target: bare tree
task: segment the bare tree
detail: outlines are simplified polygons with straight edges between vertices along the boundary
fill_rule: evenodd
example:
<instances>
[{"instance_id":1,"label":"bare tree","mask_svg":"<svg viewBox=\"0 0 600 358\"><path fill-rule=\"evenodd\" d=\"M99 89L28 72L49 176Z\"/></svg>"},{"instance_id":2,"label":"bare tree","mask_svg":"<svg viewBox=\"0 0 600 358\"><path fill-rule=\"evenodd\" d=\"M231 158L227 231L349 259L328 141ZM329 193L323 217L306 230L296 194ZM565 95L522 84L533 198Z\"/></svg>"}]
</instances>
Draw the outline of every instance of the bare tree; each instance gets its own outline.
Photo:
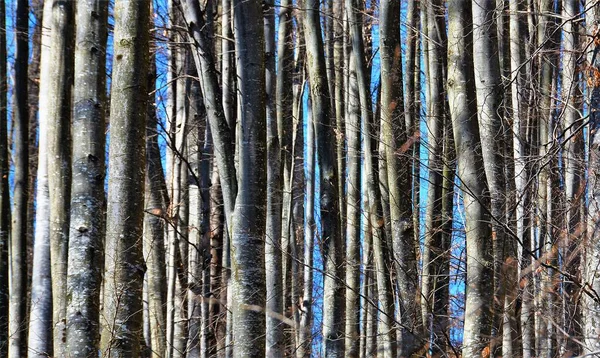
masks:
<instances>
[{"instance_id":1,"label":"bare tree","mask_svg":"<svg viewBox=\"0 0 600 358\"><path fill-rule=\"evenodd\" d=\"M114 56L111 101L111 136L109 154L109 175L107 208L105 269L104 274L105 279L103 300L104 308L102 321L101 348L104 355L109 357L132 356L139 356L142 325L142 290L145 267L142 250L144 201L145 139L147 108L147 77L149 62L149 1L122 1L118 0L115 5Z\"/></svg>"},{"instance_id":2,"label":"bare tree","mask_svg":"<svg viewBox=\"0 0 600 358\"><path fill-rule=\"evenodd\" d=\"M13 358L26 356L26 321L27 301L26 297L27 287L27 264L26 260L27 220L28 180L29 173L28 166L28 83L27 79L28 69L28 44L29 24L28 17L29 9L27 0L18 0L16 8L16 47L14 68L15 74L13 124L12 130L14 134L12 155L14 167L13 211L10 237L9 294L9 326L8 330L9 338L8 357Z\"/></svg>"},{"instance_id":3,"label":"bare tree","mask_svg":"<svg viewBox=\"0 0 600 358\"><path fill-rule=\"evenodd\" d=\"M475 96L475 76L471 64L473 60L473 46L471 10L471 2L463 0L454 0L449 3L449 37L448 42L453 50L448 53L448 93L450 113L452 118L458 165L457 175L461 183L461 189L464 202L465 214L467 261L467 293L472 301L467 300L465 315L473 315L473 326L479 325L483 328L472 327L473 337L465 337L473 342L478 339L477 334L489 334L492 316L491 303L493 299L492 262L493 258L489 209L490 203L490 193L487 186L486 174L484 170L482 149L477 118L477 102L472 100ZM483 346L465 347L464 352L472 352L478 356L482 354ZM465 318L465 325L472 319ZM484 331L481 333L476 332L477 328Z\"/></svg>"},{"instance_id":4,"label":"bare tree","mask_svg":"<svg viewBox=\"0 0 600 358\"><path fill-rule=\"evenodd\" d=\"M333 129L334 114L331 107L325 62L324 49L319 14L319 2L315 0L305 0L304 5L306 9L303 20L304 34L307 50L307 62L312 103L312 112L314 117L316 146L318 151L318 163L320 171L320 194L322 237L324 244L324 305L323 326L324 352L326 357L337 357L343 355L344 347L342 338L343 332L343 307L344 303L342 287L339 281L341 264L343 255L340 230L339 211L339 203L337 183L338 171L334 144L331 140L335 135Z\"/></svg>"}]
</instances>

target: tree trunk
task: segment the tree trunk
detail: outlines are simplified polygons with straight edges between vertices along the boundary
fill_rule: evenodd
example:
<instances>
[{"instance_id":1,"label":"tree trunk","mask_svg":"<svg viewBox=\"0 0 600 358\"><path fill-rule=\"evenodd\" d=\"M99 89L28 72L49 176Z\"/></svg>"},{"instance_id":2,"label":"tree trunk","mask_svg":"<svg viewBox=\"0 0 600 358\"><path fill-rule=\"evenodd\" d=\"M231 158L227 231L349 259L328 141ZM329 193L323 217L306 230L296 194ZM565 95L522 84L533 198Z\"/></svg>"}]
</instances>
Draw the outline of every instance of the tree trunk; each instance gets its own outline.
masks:
<instances>
[{"instance_id":1,"label":"tree trunk","mask_svg":"<svg viewBox=\"0 0 600 358\"><path fill-rule=\"evenodd\" d=\"M581 92L579 87L578 60L580 55L578 47L578 37L579 26L575 18L579 13L579 1L567 0L563 2L562 16L567 20L563 26L562 38L563 42L561 96L564 103L563 115L564 137L563 165L564 171L564 188L566 196L566 234L564 242L560 244L564 259L563 268L571 277L564 277L564 310L563 315L565 320L563 328L567 336L561 345L561 354L579 355L580 345L571 338L581 335L581 312L577 302L579 294L578 283L572 281L580 279L580 254L577 248L582 244L580 238L583 231L583 225L581 209L582 197L582 185L583 175L582 168L584 147L583 138L582 119L580 115L582 108Z\"/></svg>"},{"instance_id":2,"label":"tree trunk","mask_svg":"<svg viewBox=\"0 0 600 358\"><path fill-rule=\"evenodd\" d=\"M471 65L473 58L473 47L471 11L471 2L467 0L454 0L449 3L449 43L455 44L448 54L448 96L453 126L458 168L457 174L460 180L465 211L465 219L467 258L467 275L465 323L472 321L471 326L478 325L485 328L488 335L491 325L492 315L491 306L493 298L492 264L493 258L489 209L490 203L490 195L487 184L477 118L477 103L472 100L475 96L475 76ZM473 357L482 355L483 347L472 346L464 348L466 352L473 352Z\"/></svg>"},{"instance_id":3,"label":"tree trunk","mask_svg":"<svg viewBox=\"0 0 600 358\"><path fill-rule=\"evenodd\" d=\"M112 76L111 112L111 136L109 154L109 183L106 232L106 248L104 298L104 316L106 323L102 330L101 345L102 354L108 357L139 356L142 325L142 290L145 265L142 253L143 217L144 199L137 193L142 193L144 189L145 155L145 136L147 109L147 80L149 49L149 1L136 1L132 2L118 0L115 5L114 60Z\"/></svg>"},{"instance_id":4,"label":"tree trunk","mask_svg":"<svg viewBox=\"0 0 600 358\"><path fill-rule=\"evenodd\" d=\"M73 97L73 146L71 208L71 229L69 233L69 261L67 279L67 355L76 353L83 357L94 357L98 353L100 326L100 295L102 284L102 275L105 227L105 194L104 190L105 168L105 117L107 108L105 86L105 58L102 54L107 45L107 24L108 8L106 3L96 0L89 0L78 4L76 19L77 25L75 56L75 79Z\"/></svg>"},{"instance_id":5,"label":"tree trunk","mask_svg":"<svg viewBox=\"0 0 600 358\"><path fill-rule=\"evenodd\" d=\"M311 356L312 338L313 308L313 261L314 243L315 225L314 214L315 192L315 151L316 147L315 138L315 124L312 113L312 108L309 97L309 103L307 115L306 158L306 204L304 210L305 214L304 245L303 249L304 259L303 295L301 303L301 310L298 345L296 358L307 358Z\"/></svg>"},{"instance_id":6,"label":"tree trunk","mask_svg":"<svg viewBox=\"0 0 600 358\"><path fill-rule=\"evenodd\" d=\"M522 254L520 260L520 272L527 272L532 262L531 251L531 235L529 215L531 202L527 183L529 179L528 150L529 144L526 137L527 121L527 95L525 86L526 76L523 64L525 29L521 14L522 6L519 1L514 1L509 4L510 14L510 55L511 93L513 149L516 215L516 238L523 246L521 250ZM522 348L523 358L530 358L535 355L534 313L533 300L533 276L529 276L522 282L526 282L521 289L521 313L520 317ZM506 236L506 240L513 239ZM523 276L518 278L523 281Z\"/></svg>"},{"instance_id":7,"label":"tree trunk","mask_svg":"<svg viewBox=\"0 0 600 358\"><path fill-rule=\"evenodd\" d=\"M600 135L598 131L600 127L600 83L596 82L590 86L591 96L590 113L591 111L590 130L589 185L588 233L584 277L584 282L590 285L589 288L594 292L600 292L600 280L598 280L598 269L600 265L600 235L598 231L600 227L600 184L598 174L600 170ZM600 340L597 333L600 328L600 303L597 298L584 296L585 322L584 332L586 353L592 354L600 351ZM595 58L594 63L590 63L590 72L592 76L600 74L600 59ZM595 44L594 52L599 49ZM593 13L597 19L599 14ZM593 10L598 11L597 7Z\"/></svg>"},{"instance_id":8,"label":"tree trunk","mask_svg":"<svg viewBox=\"0 0 600 358\"><path fill-rule=\"evenodd\" d=\"M0 32L0 356L8 356L9 334L9 257L10 203L10 199L8 178L9 172L8 149L8 129L7 106L8 85L7 84L7 59L6 32ZM0 28L6 28L6 5L4 0L0 0Z\"/></svg>"},{"instance_id":9,"label":"tree trunk","mask_svg":"<svg viewBox=\"0 0 600 358\"><path fill-rule=\"evenodd\" d=\"M400 320L402 326L398 328L399 356L408 357L416 350L418 343L417 334L421 328L419 309L416 298L418 277L412 217L411 184L412 177L410 152L404 153L402 147L407 142L409 131L413 126L414 116L414 100L410 98L409 120L405 121L403 114L405 112L402 85L402 63L400 45L400 3L392 0L384 0L380 5L381 107L381 128L387 168L391 226L394 263L398 288ZM411 69L412 86L414 91L414 69ZM414 65L414 53L412 59ZM414 98L414 92L410 95Z\"/></svg>"},{"instance_id":10,"label":"tree trunk","mask_svg":"<svg viewBox=\"0 0 600 358\"><path fill-rule=\"evenodd\" d=\"M41 39L40 70L39 103L41 107L39 112L38 163L36 183L36 194L35 227L33 251L31 298L31 307L29 316L28 349L28 357L44 357L53 353L52 336L52 285L50 247L50 210L48 180L48 130L50 99L49 99L51 84L49 80L51 75L50 68L53 63L49 58L51 45L52 1L47 1L44 5L44 12Z\"/></svg>"},{"instance_id":11,"label":"tree trunk","mask_svg":"<svg viewBox=\"0 0 600 358\"><path fill-rule=\"evenodd\" d=\"M339 281L341 265L343 258L339 214L339 201L337 184L338 171L335 152L335 143L331 139L336 136L333 129L334 118L331 106L326 71L319 12L319 2L315 0L305 0L306 11L303 21L307 55L307 61L316 137L320 174L320 197L322 237L324 244L324 270L323 327L324 353L326 357L339 357L344 355L344 342L342 338L344 329L343 318L343 308L344 304L343 287Z\"/></svg>"},{"instance_id":12,"label":"tree trunk","mask_svg":"<svg viewBox=\"0 0 600 358\"><path fill-rule=\"evenodd\" d=\"M167 191L158 140L157 119L154 104L148 104L146 132L146 162L145 185L144 238L144 253L147 269L146 273L148 296L148 316L150 328L150 340L151 358L158 358L163 357L166 347L166 336L165 332L166 322L166 289L165 284L166 280L165 261L165 220L168 203ZM156 72L154 62L151 62L148 83L149 89L154 88Z\"/></svg>"},{"instance_id":13,"label":"tree trunk","mask_svg":"<svg viewBox=\"0 0 600 358\"><path fill-rule=\"evenodd\" d=\"M360 339L360 267L361 263L360 252L361 188L361 143L360 120L360 103L357 86L354 57L349 58L350 73L349 82L350 92L348 97L346 119L345 124L347 143L347 196L346 201L347 205L346 236L347 241L346 248L346 300L345 353L347 357L355 358L359 357Z\"/></svg>"},{"instance_id":14,"label":"tree trunk","mask_svg":"<svg viewBox=\"0 0 600 358\"><path fill-rule=\"evenodd\" d=\"M262 310L265 306L265 269L263 261L256 259L264 256L264 246L266 210L266 132L265 109L265 74L264 31L262 25L262 10L260 1L235 0L234 4L235 10L234 29L236 42L237 72L241 104L240 102L239 175L239 188L232 225L231 248L232 273L233 317L234 357L257 357L265 355L265 345L263 340L256 341L256 337L262 337L265 333L265 314Z\"/></svg>"},{"instance_id":15,"label":"tree trunk","mask_svg":"<svg viewBox=\"0 0 600 358\"><path fill-rule=\"evenodd\" d=\"M504 178L502 173L504 166L502 154L503 146L504 128L500 114L502 95L502 88L498 50L497 29L495 18L495 5L490 0L479 3L474 3L472 10L473 28L475 81L483 159L485 171L491 196L492 232L494 256L493 264L494 270L493 278L487 277L485 279L494 281L494 302L503 302L500 292L500 285L499 274L502 263L502 245L505 241L504 229L496 222L502 222L505 215L505 207ZM481 307L484 311L474 315L465 314L465 336L463 354L468 356L481 354L482 350L489 345L491 335L498 335L490 330L492 322L497 322L493 317L491 322L485 319L487 306L484 288L474 283L475 291L467 302L467 312L473 312ZM485 252L481 252L482 257L473 256L479 262L486 262ZM494 315L500 310L496 307L492 311Z\"/></svg>"},{"instance_id":16,"label":"tree trunk","mask_svg":"<svg viewBox=\"0 0 600 358\"><path fill-rule=\"evenodd\" d=\"M213 140L216 162L218 166L224 201L226 221L229 228L232 224L232 218L237 192L236 172L234 162L234 153L233 140L235 131L229 126L234 119L226 117L225 113L226 103L222 103L222 96L218 81L216 68L211 39L211 35L198 0L184 0L183 5L184 16L193 47L192 53L197 70L200 76L202 92ZM227 106L228 111L232 110Z\"/></svg>"},{"instance_id":17,"label":"tree trunk","mask_svg":"<svg viewBox=\"0 0 600 358\"><path fill-rule=\"evenodd\" d=\"M51 9L51 46L49 54L50 64L48 81L50 81L47 124L48 136L47 163L50 206L50 239L52 283L53 325L54 355L59 356L66 356L66 315L67 305L66 288L68 257L68 241L70 225L71 167L71 90L73 83L73 50L74 10L71 2L53 2Z\"/></svg>"},{"instance_id":18,"label":"tree trunk","mask_svg":"<svg viewBox=\"0 0 600 358\"><path fill-rule=\"evenodd\" d=\"M443 6L440 1L427 4L427 33L429 38L427 42L428 72L427 82L428 92L428 130L427 137L429 149L429 182L425 229L425 244L423 256L422 303L426 308L423 319L424 325L432 327L430 334L430 350L435 354L446 354L448 321L446 312L448 305L446 288L443 284L448 277L444 277L450 254L447 250L449 245L443 232L442 204L444 163L443 158L444 134L444 126L447 104L445 96L446 52L446 34L443 13Z\"/></svg>"},{"instance_id":19,"label":"tree trunk","mask_svg":"<svg viewBox=\"0 0 600 358\"><path fill-rule=\"evenodd\" d=\"M280 318L283 313L283 294L284 290L282 275L282 184L281 146L278 128L276 101L275 46L275 13L273 1L268 1L263 5L264 19L266 83L267 161L267 212L265 246L266 291L266 357L278 357L283 356L284 349L283 334L283 325Z\"/></svg>"},{"instance_id":20,"label":"tree trunk","mask_svg":"<svg viewBox=\"0 0 600 358\"><path fill-rule=\"evenodd\" d=\"M26 355L27 333L23 328L26 324L27 300L27 264L26 253L27 231L28 169L28 85L28 30L29 26L28 15L28 0L18 0L16 6L16 47L14 69L15 74L13 123L12 130L14 134L12 155L14 166L13 212L10 239L10 258L9 275L10 279L9 316L9 337L8 358L18 358Z\"/></svg>"}]
</instances>

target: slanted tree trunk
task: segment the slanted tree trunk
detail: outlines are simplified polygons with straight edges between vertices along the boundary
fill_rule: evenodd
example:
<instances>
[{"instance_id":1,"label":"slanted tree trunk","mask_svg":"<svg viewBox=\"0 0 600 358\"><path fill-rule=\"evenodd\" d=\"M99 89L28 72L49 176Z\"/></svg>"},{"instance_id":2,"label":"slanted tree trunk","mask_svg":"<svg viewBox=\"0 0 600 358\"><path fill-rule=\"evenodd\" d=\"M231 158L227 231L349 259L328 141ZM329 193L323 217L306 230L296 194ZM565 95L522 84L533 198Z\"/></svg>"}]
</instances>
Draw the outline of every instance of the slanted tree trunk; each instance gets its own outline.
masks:
<instances>
[{"instance_id":1,"label":"slanted tree trunk","mask_svg":"<svg viewBox=\"0 0 600 358\"><path fill-rule=\"evenodd\" d=\"M49 68L50 74L47 78L49 82L47 124L48 136L47 163L50 206L50 240L52 281L53 327L54 355L59 356L66 356L66 311L67 307L66 286L68 258L68 248L71 184L71 127L71 90L73 83L73 47L74 15L73 2L53 2L51 9L51 46L48 59L51 63Z\"/></svg>"},{"instance_id":2,"label":"slanted tree trunk","mask_svg":"<svg viewBox=\"0 0 600 358\"><path fill-rule=\"evenodd\" d=\"M40 58L40 74L39 99L40 109L38 113L39 121L38 127L39 131L38 142L38 163L36 183L36 212L33 251L31 299L31 307L29 317L28 348L28 357L44 357L53 353L52 327L52 291L50 247L50 210L48 180L48 165L47 144L50 100L49 95L51 86L50 79L50 68L53 64L49 57L51 44L52 0L44 3L44 11L47 15L43 17L41 40L42 44Z\"/></svg>"},{"instance_id":3,"label":"slanted tree trunk","mask_svg":"<svg viewBox=\"0 0 600 358\"><path fill-rule=\"evenodd\" d=\"M488 335L491 327L493 291L493 275L492 264L493 258L489 209L490 197L484 167L482 149L477 118L477 103L473 100L475 96L475 77L471 63L473 59L473 46L471 10L471 2L467 0L453 0L448 4L449 20L448 32L449 36L448 42L454 45L448 53L448 94L450 113L452 119L458 168L457 173L464 201L467 257L466 318L470 315L482 327L486 327ZM476 347L466 347L467 352L477 352L472 356L479 356L483 353Z\"/></svg>"},{"instance_id":4,"label":"slanted tree trunk","mask_svg":"<svg viewBox=\"0 0 600 358\"><path fill-rule=\"evenodd\" d=\"M305 0L304 4L306 8L303 20L309 78L312 103L312 112L314 117L316 140L320 173L320 195L322 237L324 244L324 272L323 325L323 340L325 357L338 357L343 356L344 349L343 332L344 327L343 318L343 310L344 302L342 285L339 281L341 265L343 258L339 214L339 194L337 186L338 171L335 152L334 131L334 116L331 106L321 30L319 11L319 2L315 0Z\"/></svg>"},{"instance_id":5,"label":"slanted tree trunk","mask_svg":"<svg viewBox=\"0 0 600 358\"><path fill-rule=\"evenodd\" d=\"M234 163L234 149L233 144L234 132L230 126L233 117L230 106L225 112L225 105L222 101L221 91L218 81L212 43L210 39L212 35L205 19L198 0L184 0L183 5L184 17L193 47L192 54L200 79L204 102L212 135L216 160L219 172L224 201L226 222L230 229L232 224L232 214L236 200L237 190L236 170ZM230 113L231 118L226 118L225 113Z\"/></svg>"},{"instance_id":6,"label":"slanted tree trunk","mask_svg":"<svg viewBox=\"0 0 600 358\"><path fill-rule=\"evenodd\" d=\"M18 0L16 6L16 47L14 69L15 74L13 123L12 130L14 134L12 155L14 166L13 210L10 240L10 258L9 275L10 279L9 304L9 337L8 358L20 358L26 355L27 334L26 329L27 293L27 264L26 253L27 229L28 171L28 90L28 44L29 24L28 17L29 9L27 0Z\"/></svg>"},{"instance_id":7,"label":"slanted tree trunk","mask_svg":"<svg viewBox=\"0 0 600 358\"><path fill-rule=\"evenodd\" d=\"M101 346L102 354L108 357L139 356L142 326L142 290L145 267L142 251L144 200L141 194L144 190L145 154L145 138L147 107L147 81L149 49L149 1L124 1L118 0L115 4L114 59L112 77L111 112L111 136L109 154L109 183L106 232L105 279L103 304L105 324L102 329Z\"/></svg>"},{"instance_id":8,"label":"slanted tree trunk","mask_svg":"<svg viewBox=\"0 0 600 358\"><path fill-rule=\"evenodd\" d=\"M494 302L503 302L500 292L500 285L499 274L502 261L502 245L505 239L504 231L500 223L505 216L505 201L503 169L504 165L502 154L503 150L504 127L500 113L502 96L502 86L498 50L497 29L495 17L495 4L490 1L473 3L472 13L473 25L474 56L473 60L474 66L478 115L484 165L486 175L491 196L492 232L494 256L494 278L485 277L494 281ZM480 286L478 282L474 282L467 304L466 310L472 314L465 313L465 335L462 355L469 356L479 355L485 347L489 345L491 335L496 333L491 332L491 322L484 318L490 313L485 311L489 300L485 292L485 287ZM473 256L473 260L480 262L486 262L486 257ZM497 313L498 309L492 309L493 314Z\"/></svg>"}]
</instances>

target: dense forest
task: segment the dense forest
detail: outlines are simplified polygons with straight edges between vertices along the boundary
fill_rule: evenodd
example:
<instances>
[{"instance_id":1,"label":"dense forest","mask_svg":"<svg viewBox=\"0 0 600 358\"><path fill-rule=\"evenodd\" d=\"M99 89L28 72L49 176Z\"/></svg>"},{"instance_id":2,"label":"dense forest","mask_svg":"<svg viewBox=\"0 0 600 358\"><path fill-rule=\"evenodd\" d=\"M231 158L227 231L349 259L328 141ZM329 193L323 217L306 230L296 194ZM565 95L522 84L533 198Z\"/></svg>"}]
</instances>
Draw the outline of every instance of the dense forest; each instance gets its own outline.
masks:
<instances>
[{"instance_id":1,"label":"dense forest","mask_svg":"<svg viewBox=\"0 0 600 358\"><path fill-rule=\"evenodd\" d=\"M146 358L341 357L523 357L600 357L600 119L600 0L0 0L0 357L142 357Z\"/></svg>"}]
</instances>

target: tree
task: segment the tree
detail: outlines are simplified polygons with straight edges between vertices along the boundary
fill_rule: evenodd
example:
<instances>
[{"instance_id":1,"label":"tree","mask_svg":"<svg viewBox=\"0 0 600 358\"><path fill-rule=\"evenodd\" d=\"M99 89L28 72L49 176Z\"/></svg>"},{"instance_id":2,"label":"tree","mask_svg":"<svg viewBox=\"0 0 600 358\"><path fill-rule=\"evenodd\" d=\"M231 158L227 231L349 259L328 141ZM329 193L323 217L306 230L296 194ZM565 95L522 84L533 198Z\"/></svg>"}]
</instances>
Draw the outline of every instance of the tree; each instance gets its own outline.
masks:
<instances>
[{"instance_id":1,"label":"tree","mask_svg":"<svg viewBox=\"0 0 600 358\"><path fill-rule=\"evenodd\" d=\"M460 181L465 213L467 261L467 294L471 295L466 307L465 315L474 315L472 324L470 318L465 318L465 324L471 323L473 337L464 337L475 344L476 340L486 339L490 329L492 316L491 303L493 299L492 262L493 258L490 221L490 198L483 161L483 156L477 117L477 102L469 99L475 98L475 76L471 64L473 60L473 42L471 12L471 2L463 0L454 0L449 3L448 42L451 49L448 53L448 94L450 113L452 118L458 165L457 175ZM463 351L470 354L481 355L484 348L480 346L464 346ZM482 330L481 334L475 330ZM479 339L478 334L484 336Z\"/></svg>"},{"instance_id":2,"label":"tree","mask_svg":"<svg viewBox=\"0 0 600 358\"><path fill-rule=\"evenodd\" d=\"M324 299L323 332L325 356L330 357L342 356L344 351L342 336L343 332L343 299L342 286L338 280L343 256L340 231L339 206L337 183L338 170L336 161L335 148L330 138L334 138L333 125L334 116L329 99L329 93L319 15L319 3L315 0L305 0L306 11L302 20L307 51L307 65L309 79L313 118L315 125L315 135L320 173L320 188L321 192L320 203L322 234L324 245Z\"/></svg>"},{"instance_id":3,"label":"tree","mask_svg":"<svg viewBox=\"0 0 600 358\"><path fill-rule=\"evenodd\" d=\"M105 59L102 55L106 49L108 4L101 0L81 1L77 6L75 44L75 76L73 96L73 138L72 179L70 225L68 251L69 262L67 277L67 333L66 346L67 354L78 354L85 357L90 357L96 354L99 348L100 318L100 293L102 285L103 245L105 230L104 210L105 206L104 180L105 176L105 120L107 105L105 90Z\"/></svg>"},{"instance_id":4,"label":"tree","mask_svg":"<svg viewBox=\"0 0 600 358\"><path fill-rule=\"evenodd\" d=\"M39 131L38 146L38 164L36 180L36 210L32 269L31 306L29 320L28 355L32 357L37 356L44 356L53 353L52 295L51 255L50 244L50 207L48 177L48 130L50 99L50 68L53 62L49 59L51 43L52 1L47 1L44 5L44 11L47 15L43 19L41 39L40 68L39 102L40 106L38 127Z\"/></svg>"},{"instance_id":5,"label":"tree","mask_svg":"<svg viewBox=\"0 0 600 358\"><path fill-rule=\"evenodd\" d=\"M109 152L109 173L106 228L104 306L102 322L101 350L107 357L139 356L142 325L142 290L145 267L142 252L143 216L144 200L142 194L144 190L145 156L145 127L147 112L147 77L149 62L149 1L137 1L131 2L118 0L115 5L114 57L110 114L111 114L111 136Z\"/></svg>"},{"instance_id":6,"label":"tree","mask_svg":"<svg viewBox=\"0 0 600 358\"><path fill-rule=\"evenodd\" d=\"M66 294L68 254L68 237L70 225L71 167L71 135L70 131L71 115L71 90L73 83L73 42L74 18L72 2L53 2L51 9L51 46L48 59L51 63L49 76L48 105L47 134L48 145L46 154L51 159L47 161L49 200L50 198L50 245L52 281L53 288L52 293L54 354L60 356L66 355L66 321L67 299Z\"/></svg>"},{"instance_id":7,"label":"tree","mask_svg":"<svg viewBox=\"0 0 600 358\"><path fill-rule=\"evenodd\" d=\"M263 257L265 247L264 243L266 212L266 189L265 185L266 163L265 70L265 53L261 50L264 46L265 36L261 21L262 7L259 1L235 0L234 4L235 10L234 27L236 46L238 88L240 92L239 173L238 195L236 199L232 225L231 246L232 278L231 287L233 298L233 317L234 357L258 357L266 354L264 341L255 342L256 337L262 337L265 333L265 317L262 309L265 305L265 284L264 263L262 259L256 262L257 258ZM255 49L252 43L259 44L259 50Z\"/></svg>"},{"instance_id":8,"label":"tree","mask_svg":"<svg viewBox=\"0 0 600 358\"><path fill-rule=\"evenodd\" d=\"M504 166L502 153L503 149L504 127L499 113L502 96L502 91L498 51L497 28L495 20L494 4L489 1L473 3L472 11L473 33L473 57L479 125L482 148L483 162L491 198L492 233L494 258L494 284L495 300L503 303L503 298L499 297L500 283L498 279L499 269L502 259L502 249L500 245L505 239L504 229L500 223L505 214L504 179L502 173ZM478 276L476 281L468 281L467 285L472 291L468 295L473 298L467 301L465 321L465 340L463 348L463 355L479 355L488 344L491 333L491 325L493 321L488 321L488 307L485 288L480 285L482 278ZM468 253L468 259L487 264L487 259L485 250Z\"/></svg>"},{"instance_id":9,"label":"tree","mask_svg":"<svg viewBox=\"0 0 600 358\"><path fill-rule=\"evenodd\" d=\"M28 15L29 9L27 0L18 0L16 11L16 27L17 37L14 69L15 73L13 125L13 149L12 156L14 163L13 211L10 237L9 294L9 342L8 357L17 358L25 355L26 340L26 332L23 328L26 321L27 302L26 298L27 286L27 274L26 251L28 183L28 110L27 74L29 49L28 40Z\"/></svg>"}]
</instances>

